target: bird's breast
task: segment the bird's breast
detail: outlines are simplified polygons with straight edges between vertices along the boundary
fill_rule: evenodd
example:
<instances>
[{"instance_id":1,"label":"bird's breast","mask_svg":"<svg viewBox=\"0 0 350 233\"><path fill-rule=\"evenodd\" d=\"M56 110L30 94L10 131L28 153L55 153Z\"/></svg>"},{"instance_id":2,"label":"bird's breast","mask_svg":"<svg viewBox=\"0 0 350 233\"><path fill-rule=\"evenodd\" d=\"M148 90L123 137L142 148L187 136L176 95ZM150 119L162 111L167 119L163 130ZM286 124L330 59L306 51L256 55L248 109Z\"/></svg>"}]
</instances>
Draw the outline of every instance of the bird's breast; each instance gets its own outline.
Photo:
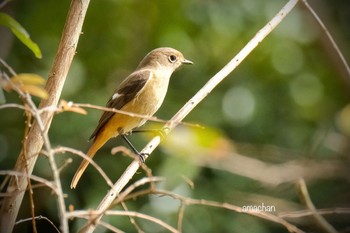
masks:
<instances>
[{"instance_id":1,"label":"bird's breast","mask_svg":"<svg viewBox=\"0 0 350 233\"><path fill-rule=\"evenodd\" d=\"M135 113L152 116L160 107L164 100L168 87L170 76L161 72L157 73L152 71L150 79L147 82L145 86L140 92L136 98L134 99L133 104L135 106L134 110L139 109Z\"/></svg>"}]
</instances>

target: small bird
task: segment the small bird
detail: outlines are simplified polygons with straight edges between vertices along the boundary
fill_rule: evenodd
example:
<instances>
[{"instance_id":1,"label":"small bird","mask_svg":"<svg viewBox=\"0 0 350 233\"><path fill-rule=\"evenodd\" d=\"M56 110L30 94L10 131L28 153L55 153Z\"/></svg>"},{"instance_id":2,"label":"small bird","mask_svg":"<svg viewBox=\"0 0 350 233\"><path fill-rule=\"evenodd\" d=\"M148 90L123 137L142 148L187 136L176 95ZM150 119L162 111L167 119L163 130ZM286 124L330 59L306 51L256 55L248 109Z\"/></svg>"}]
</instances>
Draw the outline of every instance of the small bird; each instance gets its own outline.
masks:
<instances>
[{"instance_id":1,"label":"small bird","mask_svg":"<svg viewBox=\"0 0 350 233\"><path fill-rule=\"evenodd\" d=\"M192 64L194 63L184 58L182 53L172 48L166 47L155 49L148 53L139 64L134 72L131 73L119 86L106 104L106 107L142 115L153 116L162 104L166 94L170 78L173 72L183 64ZM129 116L124 114L106 111L102 115L96 128L89 139L93 139L93 143L89 149L87 154L91 159L101 147L110 139L119 135L122 136L135 152L143 160L142 154L139 153L126 138L126 134L130 133L134 128L142 126L147 120L142 118ZM72 180L70 187L75 188L83 173L89 164L89 161L83 160L76 172Z\"/></svg>"}]
</instances>

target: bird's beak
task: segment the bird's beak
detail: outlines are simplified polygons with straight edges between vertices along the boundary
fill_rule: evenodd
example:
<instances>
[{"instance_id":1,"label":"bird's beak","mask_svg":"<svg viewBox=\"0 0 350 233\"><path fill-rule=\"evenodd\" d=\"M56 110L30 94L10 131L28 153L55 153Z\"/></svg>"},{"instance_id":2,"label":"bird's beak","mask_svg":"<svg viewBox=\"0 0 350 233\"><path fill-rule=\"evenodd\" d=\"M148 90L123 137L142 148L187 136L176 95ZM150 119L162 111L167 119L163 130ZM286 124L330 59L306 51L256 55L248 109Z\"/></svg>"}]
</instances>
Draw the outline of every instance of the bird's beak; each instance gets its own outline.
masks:
<instances>
[{"instance_id":1,"label":"bird's beak","mask_svg":"<svg viewBox=\"0 0 350 233\"><path fill-rule=\"evenodd\" d=\"M193 64L193 62L189 60L185 59L184 60L183 59L181 63L184 64Z\"/></svg>"}]
</instances>

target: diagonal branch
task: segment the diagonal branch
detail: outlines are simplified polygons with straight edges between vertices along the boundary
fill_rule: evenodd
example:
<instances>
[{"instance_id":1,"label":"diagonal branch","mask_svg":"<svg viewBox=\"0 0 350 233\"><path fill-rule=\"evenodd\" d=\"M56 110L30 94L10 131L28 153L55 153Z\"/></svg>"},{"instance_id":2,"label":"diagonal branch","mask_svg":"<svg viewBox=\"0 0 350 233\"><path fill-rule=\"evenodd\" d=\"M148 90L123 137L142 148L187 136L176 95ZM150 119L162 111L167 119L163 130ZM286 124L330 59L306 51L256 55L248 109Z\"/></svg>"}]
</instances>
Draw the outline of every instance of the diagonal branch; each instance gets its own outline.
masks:
<instances>
[{"instance_id":1,"label":"diagonal branch","mask_svg":"<svg viewBox=\"0 0 350 233\"><path fill-rule=\"evenodd\" d=\"M294 7L297 4L298 0L290 0L271 21L267 23L241 51L223 68L214 76L184 105L164 127L165 133L167 134L177 126L177 122L181 122L195 107L199 103L221 82L253 51L263 40L284 18ZM84 227L84 232L93 232L105 212L110 206L115 198L119 195L120 192L127 184L140 167L139 160L134 160L128 167L110 191L105 196L97 208L97 213L99 213L99 217L94 222L94 224L88 223L88 225ZM141 152L141 153L150 154L159 144L161 140L160 136L156 136L151 140Z\"/></svg>"}]
</instances>

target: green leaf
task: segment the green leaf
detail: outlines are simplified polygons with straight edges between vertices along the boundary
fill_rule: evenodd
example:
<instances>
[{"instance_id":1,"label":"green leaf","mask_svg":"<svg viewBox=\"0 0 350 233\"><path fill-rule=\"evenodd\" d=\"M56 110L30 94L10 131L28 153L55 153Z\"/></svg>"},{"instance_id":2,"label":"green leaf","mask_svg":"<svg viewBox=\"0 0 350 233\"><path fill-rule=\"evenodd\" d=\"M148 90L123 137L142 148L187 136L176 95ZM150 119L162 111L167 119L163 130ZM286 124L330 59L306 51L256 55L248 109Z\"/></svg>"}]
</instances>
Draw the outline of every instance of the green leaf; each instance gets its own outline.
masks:
<instances>
[{"instance_id":1,"label":"green leaf","mask_svg":"<svg viewBox=\"0 0 350 233\"><path fill-rule=\"evenodd\" d=\"M29 35L25 29L14 19L10 16L6 14L2 13L0 13L0 25L2 25L9 28L18 39L32 51L37 58L42 58L41 50L37 44L31 40Z\"/></svg>"}]
</instances>

